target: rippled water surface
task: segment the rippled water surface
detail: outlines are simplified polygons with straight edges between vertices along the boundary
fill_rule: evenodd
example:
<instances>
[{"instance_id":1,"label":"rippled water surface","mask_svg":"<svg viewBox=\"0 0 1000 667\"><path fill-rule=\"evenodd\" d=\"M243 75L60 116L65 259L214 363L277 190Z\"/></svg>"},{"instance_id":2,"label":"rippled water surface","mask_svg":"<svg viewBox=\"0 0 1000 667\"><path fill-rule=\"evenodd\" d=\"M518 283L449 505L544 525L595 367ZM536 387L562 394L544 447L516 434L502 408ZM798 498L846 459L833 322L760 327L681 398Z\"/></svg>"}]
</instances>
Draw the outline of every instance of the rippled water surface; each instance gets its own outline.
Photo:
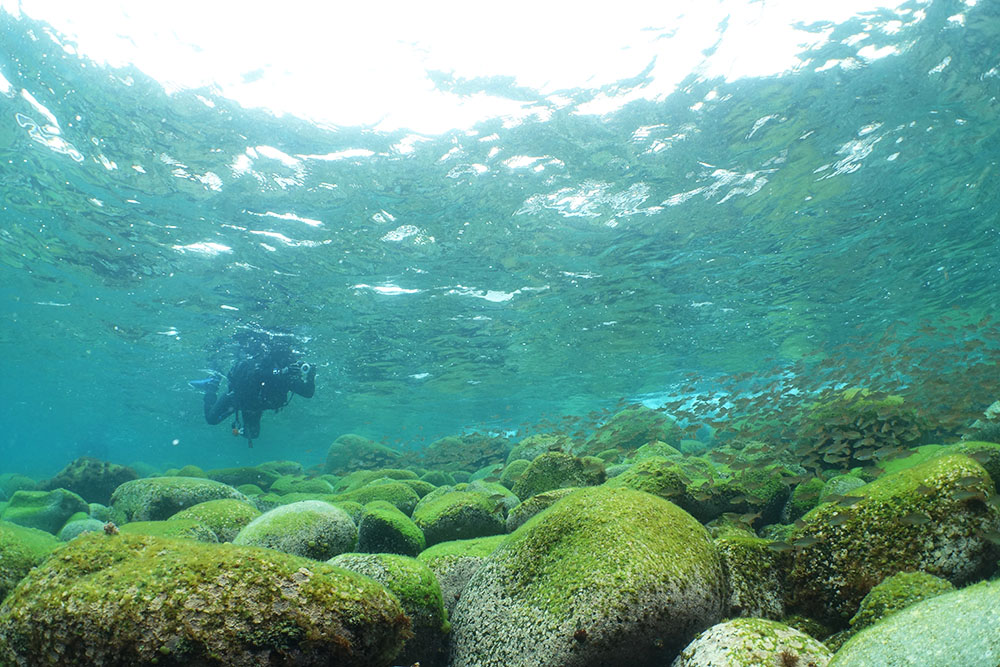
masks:
<instances>
[{"instance_id":1,"label":"rippled water surface","mask_svg":"<svg viewBox=\"0 0 1000 667\"><path fill-rule=\"evenodd\" d=\"M675 87L658 93L657 60L610 83L545 92L502 76L472 78L432 71L426 81L462 101L490 95L518 109L445 131L320 123L238 104L213 87L171 90L137 67L95 63L37 17L0 11L0 346L0 440L5 468L50 474L78 454L214 466L280 458L315 461L338 434L352 431L408 448L466 428L513 432L547 418L612 409L622 399L657 404L686 393L714 397L721 388L779 402L821 386L845 383L902 392L943 417L967 420L997 398L995 313L999 301L1000 5L933 0L797 27L816 38L791 69L765 76L722 77L695 63ZM262 437L253 449L202 420L200 396L186 381L231 364L233 333L256 327L290 335L319 370L316 396L264 417ZM677 27L651 21L665 46ZM402 109L409 103L405 90L386 98ZM329 106L348 93L330 88Z\"/></svg>"}]
</instances>

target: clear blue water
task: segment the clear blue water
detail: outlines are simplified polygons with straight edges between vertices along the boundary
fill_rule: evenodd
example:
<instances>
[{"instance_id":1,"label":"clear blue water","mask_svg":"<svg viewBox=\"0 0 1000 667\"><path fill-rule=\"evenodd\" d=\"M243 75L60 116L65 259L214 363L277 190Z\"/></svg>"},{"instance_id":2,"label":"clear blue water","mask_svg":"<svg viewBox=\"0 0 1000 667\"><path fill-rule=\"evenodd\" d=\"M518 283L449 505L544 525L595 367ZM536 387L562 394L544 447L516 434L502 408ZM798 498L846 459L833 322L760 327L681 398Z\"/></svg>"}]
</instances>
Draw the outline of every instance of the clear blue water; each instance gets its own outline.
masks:
<instances>
[{"instance_id":1,"label":"clear blue water","mask_svg":"<svg viewBox=\"0 0 1000 667\"><path fill-rule=\"evenodd\" d=\"M337 435L351 431L407 449L465 430L515 431L568 414L594 420L623 400L656 404L731 390L747 414L800 401L808 391L841 383L901 392L932 416L959 425L1000 396L994 316L999 302L1000 6L937 1L911 5L927 15L891 35L873 28L897 17L889 10L807 29L833 37L803 56L812 64L786 74L725 82L692 73L663 100L635 100L604 116L577 113L593 97L627 95L649 72L597 90L565 90L565 104L501 79L438 81L464 95L483 92L530 101L548 112L513 124L500 118L400 145L410 132L322 126L240 106L207 90L167 93L138 69L111 69L64 50L41 22L0 12L0 73L12 85L0 99L0 411L1 470L48 476L82 453L118 461L211 467L285 458L316 464ZM255 448L202 420L200 395L186 381L230 366L235 333L257 327L287 335L319 369L316 396L266 415ZM867 47L897 46L900 53L868 62L857 54ZM59 135L22 90L59 120Z\"/></svg>"}]
</instances>

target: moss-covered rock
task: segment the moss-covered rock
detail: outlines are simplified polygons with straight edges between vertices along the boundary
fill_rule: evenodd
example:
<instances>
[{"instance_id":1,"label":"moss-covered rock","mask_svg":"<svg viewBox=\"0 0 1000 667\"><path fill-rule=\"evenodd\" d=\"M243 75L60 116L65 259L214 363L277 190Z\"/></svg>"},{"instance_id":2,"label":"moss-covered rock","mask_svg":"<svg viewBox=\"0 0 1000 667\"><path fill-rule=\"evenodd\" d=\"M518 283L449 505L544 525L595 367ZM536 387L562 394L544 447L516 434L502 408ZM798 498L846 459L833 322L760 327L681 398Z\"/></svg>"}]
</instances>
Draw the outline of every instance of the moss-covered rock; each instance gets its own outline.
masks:
<instances>
[{"instance_id":1,"label":"moss-covered rock","mask_svg":"<svg viewBox=\"0 0 1000 667\"><path fill-rule=\"evenodd\" d=\"M591 455L609 449L617 449L623 452L631 452L648 443L658 441L671 445L678 445L683 435L682 431L671 418L657 411L641 405L633 405L617 413L595 431L582 446L574 447L571 452L576 455Z\"/></svg>"},{"instance_id":2,"label":"moss-covered rock","mask_svg":"<svg viewBox=\"0 0 1000 667\"><path fill-rule=\"evenodd\" d=\"M685 648L679 657L673 662L672 667L775 667L794 666L825 667L832 656L830 650L817 640L798 630L778 622L756 618L737 618L716 625L703 632Z\"/></svg>"},{"instance_id":3,"label":"moss-covered rock","mask_svg":"<svg viewBox=\"0 0 1000 667\"><path fill-rule=\"evenodd\" d=\"M95 532L99 533L104 531L105 522L94 518L87 517L68 521L60 530L57 535L58 540L65 542L72 539L85 532Z\"/></svg>"},{"instance_id":4,"label":"moss-covered rock","mask_svg":"<svg viewBox=\"0 0 1000 667\"><path fill-rule=\"evenodd\" d=\"M336 555L354 550L357 538L357 527L345 511L328 503L314 500L306 500L278 507L263 514L246 525L233 540L233 544L262 547L317 560L326 560Z\"/></svg>"},{"instance_id":5,"label":"moss-covered rock","mask_svg":"<svg viewBox=\"0 0 1000 667\"><path fill-rule=\"evenodd\" d=\"M577 458L562 452L547 452L534 459L512 487L513 493L523 500L540 493L563 487L572 487L593 486L603 483L606 479L603 461L594 457Z\"/></svg>"},{"instance_id":6,"label":"moss-covered rock","mask_svg":"<svg viewBox=\"0 0 1000 667\"><path fill-rule=\"evenodd\" d=\"M720 557L727 582L728 598L727 616L779 619L785 617L784 594L784 580L790 556L768 548L772 543L768 540L734 532L730 532L714 540Z\"/></svg>"},{"instance_id":7,"label":"moss-covered rock","mask_svg":"<svg viewBox=\"0 0 1000 667\"><path fill-rule=\"evenodd\" d=\"M398 554L414 557L424 550L426 544L424 534L410 518L393 505L384 501L375 501L365 506L358 525L358 540L357 551L364 553L383 553Z\"/></svg>"},{"instance_id":8,"label":"moss-covered rock","mask_svg":"<svg viewBox=\"0 0 1000 667\"><path fill-rule=\"evenodd\" d=\"M490 667L517 664L662 664L669 660L701 630L721 620L724 606L724 579L718 556L707 532L695 519L670 502L635 490L592 487L570 494L511 534L473 575L456 606L453 622L452 665Z\"/></svg>"},{"instance_id":9,"label":"moss-covered rock","mask_svg":"<svg viewBox=\"0 0 1000 667\"><path fill-rule=\"evenodd\" d=\"M653 441L640 446L632 455L628 460L633 462L652 457L678 457L682 456L681 451L674 447L661 441ZM608 452L618 450L605 450Z\"/></svg>"},{"instance_id":10,"label":"moss-covered rock","mask_svg":"<svg viewBox=\"0 0 1000 667\"><path fill-rule=\"evenodd\" d=\"M442 488L424 497L414 509L412 515L413 521L425 536L427 545L433 545L445 541L474 538L505 533L504 504L499 500L492 500L480 493Z\"/></svg>"},{"instance_id":11,"label":"moss-covered rock","mask_svg":"<svg viewBox=\"0 0 1000 667\"><path fill-rule=\"evenodd\" d=\"M848 496L856 489L868 483L856 475L850 474L844 474L832 477L826 481L820 494L819 499L819 503L826 502L833 496Z\"/></svg>"},{"instance_id":12,"label":"moss-covered rock","mask_svg":"<svg viewBox=\"0 0 1000 667\"><path fill-rule=\"evenodd\" d=\"M30 477L17 473L2 473L0 476L0 501L6 501L10 499L17 490L36 490L36 481Z\"/></svg>"},{"instance_id":13,"label":"moss-covered rock","mask_svg":"<svg viewBox=\"0 0 1000 667\"><path fill-rule=\"evenodd\" d=\"M16 491L0 515L0 519L23 526L43 530L55 535L76 512L89 513L89 507L85 500L75 493L61 488L49 491Z\"/></svg>"},{"instance_id":14,"label":"moss-covered rock","mask_svg":"<svg viewBox=\"0 0 1000 667\"><path fill-rule=\"evenodd\" d=\"M1000 635L997 631L1000 615L997 601L1000 597L1000 581L985 582L918 602L886 617L880 622L861 631L839 649L830 663L829 667L870 667L876 665L962 666L1000 665Z\"/></svg>"},{"instance_id":15,"label":"moss-covered rock","mask_svg":"<svg viewBox=\"0 0 1000 667\"><path fill-rule=\"evenodd\" d=\"M404 482L390 479L381 479L351 491L333 496L334 502L347 501L357 502L364 505L377 500L383 500L395 506L405 514L410 515L417 504L421 499L413 488Z\"/></svg>"},{"instance_id":16,"label":"moss-covered rock","mask_svg":"<svg viewBox=\"0 0 1000 667\"><path fill-rule=\"evenodd\" d=\"M416 492L419 498L422 498L439 487L423 480L417 479L406 479L400 481L409 486Z\"/></svg>"},{"instance_id":17,"label":"moss-covered rock","mask_svg":"<svg viewBox=\"0 0 1000 667\"><path fill-rule=\"evenodd\" d=\"M263 489L255 484L242 484L235 488L241 493L250 498L264 495L265 493Z\"/></svg>"},{"instance_id":18,"label":"moss-covered rock","mask_svg":"<svg viewBox=\"0 0 1000 667\"><path fill-rule=\"evenodd\" d=\"M0 520L0 600L2 600L32 568L42 562L61 542L51 534L45 531L26 527Z\"/></svg>"},{"instance_id":19,"label":"moss-covered rock","mask_svg":"<svg viewBox=\"0 0 1000 667\"><path fill-rule=\"evenodd\" d=\"M316 495L333 494L334 490L333 486L325 480L317 478L308 478L298 475L286 475L278 478L272 483L269 490L280 495L285 495L291 493L298 493Z\"/></svg>"},{"instance_id":20,"label":"moss-covered rock","mask_svg":"<svg viewBox=\"0 0 1000 667\"><path fill-rule=\"evenodd\" d=\"M553 434L534 434L526 437L512 447L507 459L507 465L518 459L530 461L547 452L569 452L573 447L573 440L567 435L555 433Z\"/></svg>"},{"instance_id":21,"label":"moss-covered rock","mask_svg":"<svg viewBox=\"0 0 1000 667\"><path fill-rule=\"evenodd\" d=\"M187 539L210 543L215 543L219 541L215 533L207 526L193 519L167 519L169 520L146 521L131 522L119 527L119 533L133 535L143 535L155 537L181 539Z\"/></svg>"},{"instance_id":22,"label":"moss-covered rock","mask_svg":"<svg viewBox=\"0 0 1000 667\"><path fill-rule=\"evenodd\" d=\"M531 464L531 460L521 459L514 459L507 464L500 476L499 482L505 487L509 489L513 489L513 486L528 468Z\"/></svg>"},{"instance_id":23,"label":"moss-covered rock","mask_svg":"<svg viewBox=\"0 0 1000 667\"><path fill-rule=\"evenodd\" d=\"M232 665L237 667L266 664L389 666L408 633L408 622L396 598L380 584L346 570L268 550L131 535L85 535L69 543L13 591L0 609L0 663L43 665Z\"/></svg>"},{"instance_id":24,"label":"moss-covered rock","mask_svg":"<svg viewBox=\"0 0 1000 667\"><path fill-rule=\"evenodd\" d=\"M443 486L454 485L456 482L455 478L449 473L441 470L432 470L421 475L420 479L436 486Z\"/></svg>"},{"instance_id":25,"label":"moss-covered rock","mask_svg":"<svg viewBox=\"0 0 1000 667\"><path fill-rule=\"evenodd\" d=\"M1000 509L984 502L993 489L993 482L981 465L963 455L949 454L888 475L854 490L851 495L864 498L848 506L835 503L822 504L803 517L803 523L788 536L797 547L789 582L793 591L792 606L796 611L842 626L854 615L862 598L883 579L899 572L920 570L942 577L958 585L983 575L995 566L996 548L984 536L1000 529Z\"/></svg>"},{"instance_id":26,"label":"moss-covered rock","mask_svg":"<svg viewBox=\"0 0 1000 667\"><path fill-rule=\"evenodd\" d=\"M956 590L951 583L939 577L923 572L901 572L885 579L871 590L862 600L858 611L850 622L852 629L857 632L904 608L923 600Z\"/></svg>"},{"instance_id":27,"label":"moss-covered rock","mask_svg":"<svg viewBox=\"0 0 1000 667\"><path fill-rule=\"evenodd\" d=\"M567 487L554 490L535 495L523 501L509 511L506 520L506 526L507 532L513 532L535 515L546 509L565 496L577 490L577 487Z\"/></svg>"},{"instance_id":28,"label":"moss-covered rock","mask_svg":"<svg viewBox=\"0 0 1000 667\"><path fill-rule=\"evenodd\" d=\"M331 474L344 475L355 470L368 470L392 466L402 458L401 453L389 447L382 445L362 436L354 434L344 434L337 438L329 447L323 471Z\"/></svg>"},{"instance_id":29,"label":"moss-covered rock","mask_svg":"<svg viewBox=\"0 0 1000 667\"><path fill-rule=\"evenodd\" d=\"M53 478L39 482L37 489L42 490L51 490L63 488L77 494L89 502L109 504L112 492L121 484L139 478L138 472L128 467L89 457L79 457L69 464Z\"/></svg>"},{"instance_id":30,"label":"moss-covered rock","mask_svg":"<svg viewBox=\"0 0 1000 667\"><path fill-rule=\"evenodd\" d=\"M416 473L408 469L388 468L380 468L372 470L358 470L339 478L334 486L334 492L341 493L352 491L363 487L375 481L384 479L393 480L418 480Z\"/></svg>"},{"instance_id":31,"label":"moss-covered rock","mask_svg":"<svg viewBox=\"0 0 1000 667\"><path fill-rule=\"evenodd\" d=\"M457 436L447 436L434 441L419 453L419 465L425 468L442 470L450 472L465 471L471 472L493 464L504 463L511 448L510 442L506 438L477 433L470 433ZM467 479L459 480L456 476L456 481L467 481Z\"/></svg>"},{"instance_id":32,"label":"moss-covered rock","mask_svg":"<svg viewBox=\"0 0 1000 667\"><path fill-rule=\"evenodd\" d=\"M242 528L262 514L254 505L236 499L228 498L203 502L180 511L172 516L170 520L187 519L197 521L211 529L220 541L231 542Z\"/></svg>"},{"instance_id":33,"label":"moss-covered rock","mask_svg":"<svg viewBox=\"0 0 1000 667\"><path fill-rule=\"evenodd\" d=\"M112 495L112 504L114 509L122 513L126 521L164 520L182 510L202 502L226 498L232 498L250 503L249 499L235 489L219 482L203 478L183 477L157 477L130 481L118 487Z\"/></svg>"},{"instance_id":34,"label":"moss-covered rock","mask_svg":"<svg viewBox=\"0 0 1000 667\"><path fill-rule=\"evenodd\" d=\"M795 486L784 509L782 518L786 522L790 523L800 518L819 504L819 498L825 485L824 479L814 477Z\"/></svg>"},{"instance_id":35,"label":"moss-covered rock","mask_svg":"<svg viewBox=\"0 0 1000 667\"><path fill-rule=\"evenodd\" d=\"M1000 483L1000 445L995 442L977 441L964 441L948 447L947 451L966 455L978 462L987 470L996 485Z\"/></svg>"},{"instance_id":36,"label":"moss-covered rock","mask_svg":"<svg viewBox=\"0 0 1000 667\"><path fill-rule=\"evenodd\" d=\"M236 488L246 485L254 485L262 489L266 489L282 475L272 469L258 466L242 466L208 470L206 474L208 478Z\"/></svg>"},{"instance_id":37,"label":"moss-covered rock","mask_svg":"<svg viewBox=\"0 0 1000 667\"><path fill-rule=\"evenodd\" d=\"M428 667L435 667L445 664L447 656L447 636L450 630L442 600L441 590L435 576L427 566L414 558L391 554L364 554L352 553L333 557L328 563L369 577L383 585L398 598L404 611L411 621L413 637L407 641L396 662L405 665L416 663Z\"/></svg>"},{"instance_id":38,"label":"moss-covered rock","mask_svg":"<svg viewBox=\"0 0 1000 667\"><path fill-rule=\"evenodd\" d=\"M424 550L417 558L433 572L439 583L447 613L451 615L468 581L489 555L498 548L506 536L499 535L473 539L442 542Z\"/></svg>"},{"instance_id":39,"label":"moss-covered rock","mask_svg":"<svg viewBox=\"0 0 1000 667\"><path fill-rule=\"evenodd\" d=\"M689 480L676 462L664 457L650 456L630 465L622 472L606 482L606 486L617 488L630 488L648 493L675 502L683 496L687 490Z\"/></svg>"}]
</instances>

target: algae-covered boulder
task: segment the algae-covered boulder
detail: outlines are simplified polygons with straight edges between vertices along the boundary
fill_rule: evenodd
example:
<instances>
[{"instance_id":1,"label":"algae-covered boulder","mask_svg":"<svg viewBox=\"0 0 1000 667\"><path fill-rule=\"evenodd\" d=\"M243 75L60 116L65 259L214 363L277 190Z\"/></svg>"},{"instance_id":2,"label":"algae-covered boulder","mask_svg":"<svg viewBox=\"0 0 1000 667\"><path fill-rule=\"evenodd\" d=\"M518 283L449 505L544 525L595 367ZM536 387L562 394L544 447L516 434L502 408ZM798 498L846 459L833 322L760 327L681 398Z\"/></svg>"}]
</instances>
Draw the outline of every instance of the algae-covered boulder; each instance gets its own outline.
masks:
<instances>
[{"instance_id":1,"label":"algae-covered boulder","mask_svg":"<svg viewBox=\"0 0 1000 667\"><path fill-rule=\"evenodd\" d=\"M68 541L85 532L101 532L104 530L105 522L97 519L88 517L68 521L60 530L57 535L58 539L63 542Z\"/></svg>"},{"instance_id":2,"label":"algae-covered boulder","mask_svg":"<svg viewBox=\"0 0 1000 667\"><path fill-rule=\"evenodd\" d=\"M856 635L840 648L829 663L829 667L911 666L916 667L992 667L1000 664L1000 606L1000 581L989 581L927 599L902 609Z\"/></svg>"},{"instance_id":3,"label":"algae-covered boulder","mask_svg":"<svg viewBox=\"0 0 1000 667\"><path fill-rule=\"evenodd\" d=\"M556 451L568 452L573 446L573 441L569 436L561 434L536 434L526 437L515 445L510 452L507 459L508 466L514 461L520 459L530 461L547 452Z\"/></svg>"},{"instance_id":4,"label":"algae-covered boulder","mask_svg":"<svg viewBox=\"0 0 1000 667\"><path fill-rule=\"evenodd\" d=\"M202 542L215 543L219 541L216 534L207 526L196 520L183 518L152 521L143 521L131 522L118 528L121 534L143 535L155 537L194 540Z\"/></svg>"},{"instance_id":5,"label":"algae-covered boulder","mask_svg":"<svg viewBox=\"0 0 1000 667\"><path fill-rule=\"evenodd\" d=\"M460 470L471 472L493 464L504 463L510 450L510 443L506 438L476 433L469 433L459 436L447 436L434 441L419 453L419 464L425 468L455 472ZM459 480L456 476L456 481L468 481L464 479Z\"/></svg>"},{"instance_id":6,"label":"algae-covered boulder","mask_svg":"<svg viewBox=\"0 0 1000 667\"><path fill-rule=\"evenodd\" d=\"M603 483L606 479L603 461L594 457L577 458L562 452L547 452L534 459L513 485L511 489L516 496L523 500L540 493L564 487L594 486Z\"/></svg>"},{"instance_id":7,"label":"algae-covered boulder","mask_svg":"<svg viewBox=\"0 0 1000 667\"><path fill-rule=\"evenodd\" d=\"M858 612L850 621L852 630L857 632L904 608L923 600L956 590L951 583L939 577L923 572L901 572L885 579L868 593L862 601Z\"/></svg>"},{"instance_id":8,"label":"algae-covered boulder","mask_svg":"<svg viewBox=\"0 0 1000 667\"><path fill-rule=\"evenodd\" d=\"M587 454L591 455L610 449L617 449L624 452L631 452L648 443L658 441L671 445L678 445L683 435L682 431L670 417L642 405L633 405L617 413L595 431L582 446L574 447L572 453L578 456Z\"/></svg>"},{"instance_id":9,"label":"algae-covered boulder","mask_svg":"<svg viewBox=\"0 0 1000 667\"><path fill-rule=\"evenodd\" d=\"M728 599L727 616L734 617L740 616L773 619L780 619L785 616L784 595L784 576L790 557L785 553L776 552L770 548L771 541L751 535L731 531L715 539L715 545L720 557L727 583Z\"/></svg>"},{"instance_id":10,"label":"algae-covered boulder","mask_svg":"<svg viewBox=\"0 0 1000 667\"><path fill-rule=\"evenodd\" d=\"M79 512L89 513L89 505L78 495L63 488L49 491L16 491L0 515L0 519L23 526L44 530L55 535L73 515Z\"/></svg>"},{"instance_id":11,"label":"algae-covered boulder","mask_svg":"<svg viewBox=\"0 0 1000 667\"><path fill-rule=\"evenodd\" d=\"M0 521L0 600L2 600L32 568L42 562L61 542L51 534L41 530L22 526L4 521Z\"/></svg>"},{"instance_id":12,"label":"algae-covered boulder","mask_svg":"<svg viewBox=\"0 0 1000 667\"><path fill-rule=\"evenodd\" d=\"M241 530L232 542L238 545L264 547L299 556L325 561L333 556L353 550L357 539L357 526L344 510L322 501L306 500L278 507L263 514L252 521Z\"/></svg>"},{"instance_id":13,"label":"algae-covered boulder","mask_svg":"<svg viewBox=\"0 0 1000 667\"><path fill-rule=\"evenodd\" d=\"M141 536L84 535L66 545L13 591L0 608L0 664L47 665L231 665L236 667L276 664L321 666L330 664L369 667L389 666L408 633L408 622L396 598L371 579L322 563L261 549Z\"/></svg>"},{"instance_id":14,"label":"algae-covered boulder","mask_svg":"<svg viewBox=\"0 0 1000 667\"><path fill-rule=\"evenodd\" d=\"M17 490L36 490L36 480L19 473L2 473L0 476L0 501L7 501Z\"/></svg>"},{"instance_id":15,"label":"algae-covered boulder","mask_svg":"<svg viewBox=\"0 0 1000 667\"><path fill-rule=\"evenodd\" d=\"M232 498L250 503L249 499L232 487L210 479L189 477L158 477L140 479L128 482L118 487L112 495L112 504L114 509L122 513L127 521L163 520L186 508L206 501L227 498Z\"/></svg>"},{"instance_id":16,"label":"algae-covered boulder","mask_svg":"<svg viewBox=\"0 0 1000 667\"><path fill-rule=\"evenodd\" d=\"M401 453L389 447L382 445L362 436L354 434L345 434L338 437L329 447L323 472L339 475L343 475L355 470L367 470L392 466L402 458Z\"/></svg>"},{"instance_id":17,"label":"algae-covered boulder","mask_svg":"<svg viewBox=\"0 0 1000 667\"><path fill-rule=\"evenodd\" d=\"M531 460L521 459L514 459L509 462L503 470L500 476L499 483L510 490L516 482L531 465Z\"/></svg>"},{"instance_id":18,"label":"algae-covered boulder","mask_svg":"<svg viewBox=\"0 0 1000 667\"><path fill-rule=\"evenodd\" d=\"M701 630L720 621L725 607L725 585L721 565L708 533L694 518L670 502L648 494L624 488L592 487L573 492L511 534L473 575L455 608L453 621L452 666L666 664Z\"/></svg>"},{"instance_id":19,"label":"algae-covered boulder","mask_svg":"<svg viewBox=\"0 0 1000 667\"><path fill-rule=\"evenodd\" d=\"M416 663L424 667L434 667L445 664L446 656L447 636L450 629L443 604L440 587L435 576L427 566L414 558L391 554L366 554L350 553L331 558L328 563L369 577L380 583L397 597L406 615L410 618L413 637L409 639L396 659L397 664L408 665Z\"/></svg>"},{"instance_id":20,"label":"algae-covered boulder","mask_svg":"<svg viewBox=\"0 0 1000 667\"><path fill-rule=\"evenodd\" d=\"M252 484L264 489L269 488L271 484L282 475L266 464L259 466L231 467L210 470L205 474L209 478L233 487L239 487L243 485Z\"/></svg>"},{"instance_id":21,"label":"algae-covered boulder","mask_svg":"<svg viewBox=\"0 0 1000 667\"><path fill-rule=\"evenodd\" d=\"M413 470L393 468L380 468L372 470L360 470L354 471L338 479L333 486L335 493L344 493L358 489L378 480L415 480L419 477Z\"/></svg>"},{"instance_id":22,"label":"algae-covered boulder","mask_svg":"<svg viewBox=\"0 0 1000 667\"><path fill-rule=\"evenodd\" d=\"M502 535L453 541L439 543L421 552L417 559L428 566L439 582L446 610L450 616L468 581L485 560L506 538Z\"/></svg>"},{"instance_id":23,"label":"algae-covered boulder","mask_svg":"<svg viewBox=\"0 0 1000 667\"><path fill-rule=\"evenodd\" d=\"M89 457L79 457L69 464L53 478L40 482L37 488L41 490L66 489L75 493L89 502L109 504L112 492L121 484L139 478L138 472L129 467Z\"/></svg>"},{"instance_id":24,"label":"algae-covered boulder","mask_svg":"<svg viewBox=\"0 0 1000 667\"><path fill-rule=\"evenodd\" d=\"M383 501L375 501L365 506L358 525L358 538L357 551L364 553L384 553L399 554L414 557L426 548L425 538L423 533L410 518L390 503Z\"/></svg>"},{"instance_id":25,"label":"algae-covered boulder","mask_svg":"<svg viewBox=\"0 0 1000 667\"><path fill-rule=\"evenodd\" d=\"M492 500L481 493L455 490L442 487L421 500L414 509L412 515L413 521L425 536L427 545L433 545L439 542L488 536L505 532L504 505L502 501Z\"/></svg>"},{"instance_id":26,"label":"algae-covered boulder","mask_svg":"<svg viewBox=\"0 0 1000 667\"><path fill-rule=\"evenodd\" d=\"M379 479L354 490L332 496L336 502L345 501L356 502L363 505L379 500L385 501L395 506L405 514L410 515L421 498L415 490L403 481L388 479Z\"/></svg>"},{"instance_id":27,"label":"algae-covered boulder","mask_svg":"<svg viewBox=\"0 0 1000 667\"><path fill-rule=\"evenodd\" d=\"M508 532L513 532L531 518L543 510L549 507L563 497L576 490L575 486L553 490L534 495L520 503L509 511L506 520L506 528Z\"/></svg>"},{"instance_id":28,"label":"algae-covered boulder","mask_svg":"<svg viewBox=\"0 0 1000 667\"><path fill-rule=\"evenodd\" d=\"M195 520L212 530L220 541L231 542L242 528L262 514L252 504L231 498L207 501L194 505L171 516L172 520L184 519Z\"/></svg>"},{"instance_id":29,"label":"algae-covered boulder","mask_svg":"<svg viewBox=\"0 0 1000 667\"><path fill-rule=\"evenodd\" d=\"M673 663L671 667L777 667L794 666L825 667L832 656L830 650L817 640L798 630L778 622L756 618L738 618L715 625L702 633L686 647Z\"/></svg>"},{"instance_id":30,"label":"algae-covered boulder","mask_svg":"<svg viewBox=\"0 0 1000 667\"><path fill-rule=\"evenodd\" d=\"M334 490L333 486L325 480L320 478L308 478L298 475L286 475L280 477L273 482L269 490L273 493L282 494L299 493L320 495L325 494L332 494Z\"/></svg>"},{"instance_id":31,"label":"algae-covered boulder","mask_svg":"<svg viewBox=\"0 0 1000 667\"><path fill-rule=\"evenodd\" d=\"M797 547L789 580L793 594L791 604L795 611L842 626L854 615L862 598L883 579L899 572L922 570L960 585L990 571L996 563L996 547L985 537L1000 529L1000 509L984 502L993 492L993 482L984 468L965 455L947 454L882 477L869 484L853 490L851 495L863 498L846 506L839 503L823 503L803 517L803 523L789 535L789 542Z\"/></svg>"}]
</instances>

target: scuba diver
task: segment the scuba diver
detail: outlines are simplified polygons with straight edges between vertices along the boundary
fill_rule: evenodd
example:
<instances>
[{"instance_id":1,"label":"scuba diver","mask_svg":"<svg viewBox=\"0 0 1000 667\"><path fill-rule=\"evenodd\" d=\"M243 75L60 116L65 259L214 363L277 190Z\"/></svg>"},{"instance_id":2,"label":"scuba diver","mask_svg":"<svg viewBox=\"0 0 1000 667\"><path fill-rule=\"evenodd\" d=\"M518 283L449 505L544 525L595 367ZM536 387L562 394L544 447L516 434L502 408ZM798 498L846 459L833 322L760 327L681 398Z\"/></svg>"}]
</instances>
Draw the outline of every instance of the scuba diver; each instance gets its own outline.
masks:
<instances>
[{"instance_id":1,"label":"scuba diver","mask_svg":"<svg viewBox=\"0 0 1000 667\"><path fill-rule=\"evenodd\" d=\"M258 340L251 350L244 345L246 357L236 362L227 375L227 390L219 397L218 392L221 374L217 373L208 378L189 382L193 387L204 390L204 413L207 424L218 424L231 415L235 415L232 425L233 434L246 436L250 448L260 433L260 422L263 411L267 409L278 411L288 404L291 397L289 392L308 398L313 397L315 390L315 366L298 360L290 348L285 345L275 345Z\"/></svg>"}]
</instances>

